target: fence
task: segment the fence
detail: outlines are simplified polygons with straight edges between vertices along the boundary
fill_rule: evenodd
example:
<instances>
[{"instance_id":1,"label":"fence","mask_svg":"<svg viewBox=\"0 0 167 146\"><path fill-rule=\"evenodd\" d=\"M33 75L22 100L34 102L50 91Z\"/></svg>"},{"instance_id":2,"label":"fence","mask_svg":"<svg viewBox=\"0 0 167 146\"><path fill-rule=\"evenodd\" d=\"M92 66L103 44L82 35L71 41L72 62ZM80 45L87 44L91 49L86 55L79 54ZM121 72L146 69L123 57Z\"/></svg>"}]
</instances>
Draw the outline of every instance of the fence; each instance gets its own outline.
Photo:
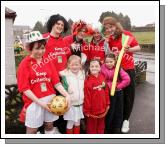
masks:
<instances>
[{"instance_id":1,"label":"fence","mask_svg":"<svg viewBox=\"0 0 167 146\"><path fill-rule=\"evenodd\" d=\"M143 52L155 53L155 44L140 44L141 50Z\"/></svg>"}]
</instances>

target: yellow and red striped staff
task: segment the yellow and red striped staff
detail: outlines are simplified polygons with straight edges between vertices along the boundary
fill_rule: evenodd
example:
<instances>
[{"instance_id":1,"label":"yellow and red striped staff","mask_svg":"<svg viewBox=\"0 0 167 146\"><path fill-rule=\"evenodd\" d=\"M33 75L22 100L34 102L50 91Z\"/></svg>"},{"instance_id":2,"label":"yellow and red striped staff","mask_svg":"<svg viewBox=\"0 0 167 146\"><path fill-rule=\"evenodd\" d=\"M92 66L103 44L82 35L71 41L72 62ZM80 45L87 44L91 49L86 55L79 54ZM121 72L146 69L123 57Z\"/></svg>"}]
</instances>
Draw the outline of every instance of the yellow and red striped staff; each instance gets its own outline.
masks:
<instances>
[{"instance_id":1,"label":"yellow and red striped staff","mask_svg":"<svg viewBox=\"0 0 167 146\"><path fill-rule=\"evenodd\" d=\"M110 91L111 96L114 96L115 92L116 86L118 75L119 70L122 59L125 49L126 46L128 42L130 37L128 35L122 34L122 48L119 54L116 66L113 79L112 84L111 93Z\"/></svg>"}]
</instances>

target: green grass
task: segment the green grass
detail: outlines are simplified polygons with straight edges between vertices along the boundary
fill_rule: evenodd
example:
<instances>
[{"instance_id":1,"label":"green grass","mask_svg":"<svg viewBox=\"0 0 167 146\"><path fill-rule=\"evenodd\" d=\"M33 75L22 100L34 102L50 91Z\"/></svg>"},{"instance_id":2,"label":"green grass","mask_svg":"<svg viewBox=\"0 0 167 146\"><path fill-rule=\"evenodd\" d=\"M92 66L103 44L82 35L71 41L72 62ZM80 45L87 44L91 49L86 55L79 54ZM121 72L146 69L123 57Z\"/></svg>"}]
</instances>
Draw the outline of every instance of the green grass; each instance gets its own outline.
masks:
<instances>
[{"instance_id":1,"label":"green grass","mask_svg":"<svg viewBox=\"0 0 167 146\"><path fill-rule=\"evenodd\" d=\"M135 37L139 43L140 44L155 44L155 32L132 32Z\"/></svg>"},{"instance_id":2,"label":"green grass","mask_svg":"<svg viewBox=\"0 0 167 146\"><path fill-rule=\"evenodd\" d=\"M140 44L155 44L155 32L132 32L132 33L135 37L139 43ZM83 39L89 42L91 41L92 37L88 36L89 37L86 37Z\"/></svg>"}]
</instances>

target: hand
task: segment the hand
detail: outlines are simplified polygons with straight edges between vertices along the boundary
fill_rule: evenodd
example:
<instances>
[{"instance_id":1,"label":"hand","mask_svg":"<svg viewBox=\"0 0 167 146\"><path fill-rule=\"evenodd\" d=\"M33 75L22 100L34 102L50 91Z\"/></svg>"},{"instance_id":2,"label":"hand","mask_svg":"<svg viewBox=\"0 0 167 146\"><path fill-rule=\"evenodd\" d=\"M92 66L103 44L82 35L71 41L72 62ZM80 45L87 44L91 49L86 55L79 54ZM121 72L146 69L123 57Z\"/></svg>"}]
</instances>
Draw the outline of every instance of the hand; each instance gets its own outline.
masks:
<instances>
[{"instance_id":1,"label":"hand","mask_svg":"<svg viewBox=\"0 0 167 146\"><path fill-rule=\"evenodd\" d=\"M90 115L89 114L85 114L86 117L90 117Z\"/></svg>"},{"instance_id":2,"label":"hand","mask_svg":"<svg viewBox=\"0 0 167 146\"><path fill-rule=\"evenodd\" d=\"M99 117L91 114L85 114L86 117L96 118L97 119Z\"/></svg>"},{"instance_id":3,"label":"hand","mask_svg":"<svg viewBox=\"0 0 167 146\"><path fill-rule=\"evenodd\" d=\"M71 106L71 102L70 97L69 95L65 97L66 99L66 104L68 105L67 110L69 110Z\"/></svg>"},{"instance_id":4,"label":"hand","mask_svg":"<svg viewBox=\"0 0 167 146\"><path fill-rule=\"evenodd\" d=\"M100 117L99 116L91 115L90 113L89 117L96 119Z\"/></svg>"},{"instance_id":5,"label":"hand","mask_svg":"<svg viewBox=\"0 0 167 146\"><path fill-rule=\"evenodd\" d=\"M118 85L119 85L117 81L116 85L116 89L118 89Z\"/></svg>"},{"instance_id":6,"label":"hand","mask_svg":"<svg viewBox=\"0 0 167 146\"><path fill-rule=\"evenodd\" d=\"M104 64L104 61L102 60L99 62L102 64Z\"/></svg>"},{"instance_id":7,"label":"hand","mask_svg":"<svg viewBox=\"0 0 167 146\"><path fill-rule=\"evenodd\" d=\"M105 112L98 116L98 118L102 118L105 117L108 112L109 108L109 107L108 105L105 111Z\"/></svg>"},{"instance_id":8,"label":"hand","mask_svg":"<svg viewBox=\"0 0 167 146\"><path fill-rule=\"evenodd\" d=\"M39 101L38 104L39 105L43 108L49 112L51 112L50 107L49 109L50 103L47 104L41 101Z\"/></svg>"},{"instance_id":9,"label":"hand","mask_svg":"<svg viewBox=\"0 0 167 146\"><path fill-rule=\"evenodd\" d=\"M131 46L127 45L123 48L126 48L124 50L125 52L129 52L130 48L130 47Z\"/></svg>"}]
</instances>

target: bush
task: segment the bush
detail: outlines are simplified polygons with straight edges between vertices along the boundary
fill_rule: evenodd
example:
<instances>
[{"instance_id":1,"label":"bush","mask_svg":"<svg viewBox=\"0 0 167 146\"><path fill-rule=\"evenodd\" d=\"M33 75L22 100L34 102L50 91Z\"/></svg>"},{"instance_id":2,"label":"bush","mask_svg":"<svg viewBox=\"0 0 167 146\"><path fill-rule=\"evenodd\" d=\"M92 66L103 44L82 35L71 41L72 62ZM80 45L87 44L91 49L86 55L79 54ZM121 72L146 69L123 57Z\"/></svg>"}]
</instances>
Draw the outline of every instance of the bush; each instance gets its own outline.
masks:
<instances>
[{"instance_id":1,"label":"bush","mask_svg":"<svg viewBox=\"0 0 167 146\"><path fill-rule=\"evenodd\" d=\"M19 114L23 106L23 102L22 101L21 96L18 91L17 86L18 85L14 84L12 85L6 85L5 88L5 93L7 96L5 99L5 133L8 134L22 134L26 132L26 129L23 123L20 122L18 118L19 118Z\"/></svg>"}]
</instances>

